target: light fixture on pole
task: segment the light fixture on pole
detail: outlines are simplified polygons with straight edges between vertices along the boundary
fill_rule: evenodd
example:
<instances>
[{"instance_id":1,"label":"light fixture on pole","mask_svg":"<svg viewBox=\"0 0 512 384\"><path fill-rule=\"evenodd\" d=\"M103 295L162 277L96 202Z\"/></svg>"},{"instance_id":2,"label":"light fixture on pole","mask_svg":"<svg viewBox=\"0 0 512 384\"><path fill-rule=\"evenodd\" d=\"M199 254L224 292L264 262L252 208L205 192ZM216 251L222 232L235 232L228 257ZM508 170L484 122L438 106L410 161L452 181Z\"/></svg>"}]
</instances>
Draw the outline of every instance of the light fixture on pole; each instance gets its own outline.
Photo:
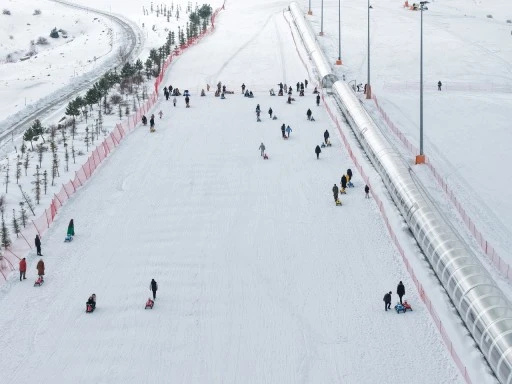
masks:
<instances>
[{"instance_id":1,"label":"light fixture on pole","mask_svg":"<svg viewBox=\"0 0 512 384\"><path fill-rule=\"evenodd\" d=\"M311 8L311 0L309 0L309 6L308 15L312 15L313 14Z\"/></svg>"},{"instance_id":2,"label":"light fixture on pole","mask_svg":"<svg viewBox=\"0 0 512 384\"><path fill-rule=\"evenodd\" d=\"M323 36L324 35L323 28L323 12L324 14L323 0L321 2L321 25L320 36Z\"/></svg>"},{"instance_id":3,"label":"light fixture on pole","mask_svg":"<svg viewBox=\"0 0 512 384\"><path fill-rule=\"evenodd\" d=\"M339 41L338 58L336 61L336 65L342 65L341 56L341 0L338 0L339 6L338 14L339 18Z\"/></svg>"},{"instance_id":4,"label":"light fixture on pole","mask_svg":"<svg viewBox=\"0 0 512 384\"><path fill-rule=\"evenodd\" d=\"M372 9L372 7L370 4L370 0L368 0L368 18L367 22L368 32L367 37L368 35L367 44L367 58L368 56L367 63L368 67L367 68L367 84L365 92L366 92L366 99L371 99L372 97L371 89L370 76L370 9Z\"/></svg>"},{"instance_id":5,"label":"light fixture on pole","mask_svg":"<svg viewBox=\"0 0 512 384\"><path fill-rule=\"evenodd\" d=\"M423 149L423 11L428 9L426 5L430 2L426 1L420 1L419 9L421 14L420 19L421 20L420 25L420 154L416 156L416 164L421 164L425 163L425 157Z\"/></svg>"}]
</instances>

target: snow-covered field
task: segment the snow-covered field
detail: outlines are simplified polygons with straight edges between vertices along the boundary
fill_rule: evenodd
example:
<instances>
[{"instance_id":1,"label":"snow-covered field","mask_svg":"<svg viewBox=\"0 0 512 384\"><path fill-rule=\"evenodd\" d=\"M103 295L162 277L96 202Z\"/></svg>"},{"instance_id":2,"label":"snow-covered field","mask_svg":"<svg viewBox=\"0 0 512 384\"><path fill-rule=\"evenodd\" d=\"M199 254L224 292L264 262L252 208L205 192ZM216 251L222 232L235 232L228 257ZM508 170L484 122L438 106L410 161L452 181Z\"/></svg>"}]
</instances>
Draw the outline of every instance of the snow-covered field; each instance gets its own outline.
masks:
<instances>
[{"instance_id":1,"label":"snow-covered field","mask_svg":"<svg viewBox=\"0 0 512 384\"><path fill-rule=\"evenodd\" d=\"M509 142L512 138L510 130L512 92L512 2L496 0L437 0L430 3L423 16L424 82L424 151L456 195L478 228L506 262L512 265L512 259L509 250L512 245L512 204L506 192L511 185L506 174ZM420 13L403 8L403 2L395 0L379 0L371 3L370 19L371 61L371 82L374 93L391 119L413 144L419 146ZM334 67L340 78L344 73L347 80L365 84L367 79L367 0L341 2L341 43L343 67ZM338 55L338 1L324 0L324 37L318 39L333 63ZM320 32L320 2L312 1L313 15L308 18L316 31ZM424 185L437 187L435 180L426 176ZM449 205L439 199L438 204L448 211ZM443 82L442 92L437 91L437 81ZM300 2L306 11L310 3L304 0ZM453 222L462 220L453 212ZM376 109L371 101L367 108ZM412 163L415 154L408 153Z\"/></svg>"},{"instance_id":2,"label":"snow-covered field","mask_svg":"<svg viewBox=\"0 0 512 384\"><path fill-rule=\"evenodd\" d=\"M47 269L45 286L33 289L36 256L30 253L28 280L20 284L14 275L4 287L0 300L0 351L8 362L0 371L0 382L27 383L42 379L54 382L134 382L253 383L336 382L451 383L463 381L390 239L374 201L364 199L361 181L355 174L356 188L343 197L344 207L335 207L330 190L347 168L354 169L323 107L315 107L311 88L291 106L282 98L268 96L267 90L282 81L292 85L310 76L300 61L283 12L288 1L255 0L230 2L218 18L216 32L175 61L163 83L193 91L192 107L187 110L181 97L176 108L164 100L153 109L164 113L153 135L143 127L131 134L90 180L60 211L54 224L43 239L43 254ZM387 73L372 72L374 91L389 112L395 96L412 106L405 111L397 108L393 116L412 122L416 92L408 89L398 63L416 60L400 28L416 25L418 13L403 10L398 3L382 0L372 13L383 7L395 23L378 19L386 34L372 28L376 48L371 63ZM354 12L344 15L344 67L339 71L348 77L365 77L365 1L343 5ZM495 382L446 300L442 299L438 310L457 343L457 350L472 373L473 382ZM93 0L79 3L122 14L147 30L147 49L161 45L168 31L148 15L143 20L140 2L128 1L121 6ZM382 311L382 294L396 290L397 281L402 280L415 311L404 315ZM326 1L325 48L336 57L336 1ZM196 96L199 90L220 81L236 92L225 100ZM451 95L432 90L425 99L432 104L441 94L445 99L440 108L467 107ZM443 296L436 280L426 267L420 274L430 297ZM154 310L143 311L151 277L160 283ZM314 147L321 142L324 129L330 129L333 145L315 159ZM71 244L62 243L69 219L74 217L77 236ZM98 310L89 316L84 313L85 301L93 291L98 297ZM477 12L464 6L471 2L459 0L444 4L455 12ZM442 136L453 145L443 153L447 164L453 164L455 135ZM243 82L257 94L255 99L246 99L238 93ZM294 129L289 140L280 139L280 124L288 124ZM486 95L488 104L506 102L506 93ZM258 145L263 141L271 160L260 159ZM409 241L406 252L421 261L413 241ZM306 122L305 109L313 108L316 123ZM401 238L407 235L397 218L392 220ZM263 122L257 123L253 109L260 103ZM279 119L271 122L266 113L270 106ZM427 135L428 150L441 145ZM310 20L318 27L318 3ZM385 35L397 45L385 50ZM487 111L488 115L498 127L501 120ZM458 126L458 116L446 120ZM468 72L472 64L461 63ZM461 171L452 176L463 180ZM445 59L453 51L443 50ZM437 82L438 73L428 75ZM494 159L487 155L488 167Z\"/></svg>"}]
</instances>

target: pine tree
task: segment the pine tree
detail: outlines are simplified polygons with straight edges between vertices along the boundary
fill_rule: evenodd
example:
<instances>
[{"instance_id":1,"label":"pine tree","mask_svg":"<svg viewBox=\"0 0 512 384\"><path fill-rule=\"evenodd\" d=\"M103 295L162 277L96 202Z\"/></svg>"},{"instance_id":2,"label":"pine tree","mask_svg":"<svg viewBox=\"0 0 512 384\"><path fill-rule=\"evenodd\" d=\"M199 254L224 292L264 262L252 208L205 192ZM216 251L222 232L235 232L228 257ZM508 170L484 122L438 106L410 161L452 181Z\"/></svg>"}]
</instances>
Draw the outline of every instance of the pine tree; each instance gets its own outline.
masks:
<instances>
[{"instance_id":1,"label":"pine tree","mask_svg":"<svg viewBox=\"0 0 512 384\"><path fill-rule=\"evenodd\" d=\"M43 173L43 180L44 192L45 196L47 194L48 178L48 177L46 169Z\"/></svg>"},{"instance_id":2,"label":"pine tree","mask_svg":"<svg viewBox=\"0 0 512 384\"><path fill-rule=\"evenodd\" d=\"M74 147L74 145L72 145L72 149L71 149L73 161L74 164L76 164L76 157L75 157L76 155Z\"/></svg>"},{"instance_id":3,"label":"pine tree","mask_svg":"<svg viewBox=\"0 0 512 384\"><path fill-rule=\"evenodd\" d=\"M58 156L57 153L54 153L52 163L52 185L53 187L55 178L59 176L58 168L59 164Z\"/></svg>"},{"instance_id":4,"label":"pine tree","mask_svg":"<svg viewBox=\"0 0 512 384\"><path fill-rule=\"evenodd\" d=\"M6 189L6 194L8 193L9 177L10 166L9 157L7 157L7 161L5 169L5 178L4 178Z\"/></svg>"},{"instance_id":5,"label":"pine tree","mask_svg":"<svg viewBox=\"0 0 512 384\"><path fill-rule=\"evenodd\" d=\"M41 167L44 151L44 147L42 143L41 143L36 146L36 150L38 157L39 167Z\"/></svg>"},{"instance_id":6,"label":"pine tree","mask_svg":"<svg viewBox=\"0 0 512 384\"><path fill-rule=\"evenodd\" d=\"M26 153L23 165L25 170L25 176L27 176L27 170L29 166L29 154L27 151Z\"/></svg>"},{"instance_id":7,"label":"pine tree","mask_svg":"<svg viewBox=\"0 0 512 384\"><path fill-rule=\"evenodd\" d=\"M24 191L23 190L21 185L19 185L19 186L23 199L31 211L34 216L35 216L34 207L31 199L29 195Z\"/></svg>"},{"instance_id":8,"label":"pine tree","mask_svg":"<svg viewBox=\"0 0 512 384\"><path fill-rule=\"evenodd\" d=\"M2 207L1 214L1 239L2 245L5 248L9 247L11 244L8 227L6 225L4 217L4 211Z\"/></svg>"},{"instance_id":9,"label":"pine tree","mask_svg":"<svg viewBox=\"0 0 512 384\"><path fill-rule=\"evenodd\" d=\"M19 184L19 180L22 174L21 167L22 167L22 163L20 155L18 154L17 158L16 167L16 183Z\"/></svg>"},{"instance_id":10,"label":"pine tree","mask_svg":"<svg viewBox=\"0 0 512 384\"><path fill-rule=\"evenodd\" d=\"M40 203L41 193L41 188L40 171L40 167L36 165L36 173L34 174L35 178L34 185L35 198L36 204L39 204Z\"/></svg>"},{"instance_id":11,"label":"pine tree","mask_svg":"<svg viewBox=\"0 0 512 384\"><path fill-rule=\"evenodd\" d=\"M22 158L25 153L27 149L26 144L25 146L25 141L23 141L20 149L21 150Z\"/></svg>"},{"instance_id":12,"label":"pine tree","mask_svg":"<svg viewBox=\"0 0 512 384\"><path fill-rule=\"evenodd\" d=\"M33 151L33 143L32 143L36 136L32 128L28 128L24 133L23 138L24 141L28 141L31 143L31 147Z\"/></svg>"},{"instance_id":13,"label":"pine tree","mask_svg":"<svg viewBox=\"0 0 512 384\"><path fill-rule=\"evenodd\" d=\"M34 139L32 140L37 140L40 136L43 141L43 143L45 143L44 136L43 138L44 128L39 119L36 119L32 125L31 127L34 135Z\"/></svg>"},{"instance_id":14,"label":"pine tree","mask_svg":"<svg viewBox=\"0 0 512 384\"><path fill-rule=\"evenodd\" d=\"M25 229L27 222L27 216L26 211L24 207L25 203L23 202L19 202L20 208L20 219L23 226Z\"/></svg>"},{"instance_id":15,"label":"pine tree","mask_svg":"<svg viewBox=\"0 0 512 384\"><path fill-rule=\"evenodd\" d=\"M86 132L85 136L84 141L86 145L86 150L88 153L89 143L89 129L90 128L86 127L85 132Z\"/></svg>"},{"instance_id":16,"label":"pine tree","mask_svg":"<svg viewBox=\"0 0 512 384\"><path fill-rule=\"evenodd\" d=\"M64 144L65 150L65 156L66 172L70 171L69 170L69 157L68 144Z\"/></svg>"},{"instance_id":17,"label":"pine tree","mask_svg":"<svg viewBox=\"0 0 512 384\"><path fill-rule=\"evenodd\" d=\"M17 238L19 237L19 233L21 232L21 229L19 225L18 221L16 217L15 209L13 209L12 227L14 232L15 233Z\"/></svg>"}]
</instances>

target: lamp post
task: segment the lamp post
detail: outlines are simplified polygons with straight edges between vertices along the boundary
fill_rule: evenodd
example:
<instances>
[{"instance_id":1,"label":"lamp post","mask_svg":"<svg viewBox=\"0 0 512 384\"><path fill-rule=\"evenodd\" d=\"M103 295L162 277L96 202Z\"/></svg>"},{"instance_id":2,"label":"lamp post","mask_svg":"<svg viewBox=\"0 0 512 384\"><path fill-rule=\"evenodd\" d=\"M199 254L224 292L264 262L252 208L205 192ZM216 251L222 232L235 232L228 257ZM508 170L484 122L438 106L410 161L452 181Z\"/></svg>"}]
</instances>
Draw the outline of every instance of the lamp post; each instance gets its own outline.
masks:
<instances>
[{"instance_id":1,"label":"lamp post","mask_svg":"<svg viewBox=\"0 0 512 384\"><path fill-rule=\"evenodd\" d=\"M426 4L430 3L427 1L420 1L420 8L419 6L421 16L420 17L420 154L416 156L416 164L421 164L425 163L425 156L423 150L423 11L428 9Z\"/></svg>"},{"instance_id":2,"label":"lamp post","mask_svg":"<svg viewBox=\"0 0 512 384\"><path fill-rule=\"evenodd\" d=\"M370 9L372 9L372 7L370 4L370 0L368 0L368 9L367 30L368 28L367 35L367 58L368 56L367 63L368 67L367 70L367 80L366 95L366 99L371 99L372 95L371 91L370 74Z\"/></svg>"},{"instance_id":3,"label":"lamp post","mask_svg":"<svg viewBox=\"0 0 512 384\"><path fill-rule=\"evenodd\" d=\"M339 6L338 14L339 18L339 39L338 54L338 58L336 61L336 65L342 65L341 56L341 0L338 0Z\"/></svg>"},{"instance_id":4,"label":"lamp post","mask_svg":"<svg viewBox=\"0 0 512 384\"><path fill-rule=\"evenodd\" d=\"M323 0L321 2L321 25L320 36L323 36L324 35L323 28L323 12L324 14Z\"/></svg>"},{"instance_id":5,"label":"lamp post","mask_svg":"<svg viewBox=\"0 0 512 384\"><path fill-rule=\"evenodd\" d=\"M308 15L312 15L313 14L311 8L311 0L309 0L309 6Z\"/></svg>"}]
</instances>

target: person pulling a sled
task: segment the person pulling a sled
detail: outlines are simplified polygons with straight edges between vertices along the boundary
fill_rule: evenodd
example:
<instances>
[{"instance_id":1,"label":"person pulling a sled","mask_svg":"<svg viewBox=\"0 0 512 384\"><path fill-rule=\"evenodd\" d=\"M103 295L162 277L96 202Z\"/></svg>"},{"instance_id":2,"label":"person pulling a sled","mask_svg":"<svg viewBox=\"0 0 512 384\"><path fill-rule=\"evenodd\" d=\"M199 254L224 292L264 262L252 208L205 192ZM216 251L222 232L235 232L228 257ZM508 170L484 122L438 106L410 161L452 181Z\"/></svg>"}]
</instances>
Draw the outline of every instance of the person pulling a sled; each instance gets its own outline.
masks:
<instances>
[{"instance_id":1,"label":"person pulling a sled","mask_svg":"<svg viewBox=\"0 0 512 384\"><path fill-rule=\"evenodd\" d=\"M265 149L266 149L264 144L263 141L259 147L260 151L260 155L263 157L265 154Z\"/></svg>"},{"instance_id":2,"label":"person pulling a sled","mask_svg":"<svg viewBox=\"0 0 512 384\"><path fill-rule=\"evenodd\" d=\"M96 302L96 295L93 293L89 298L87 302L86 301L87 311L90 312L91 312L95 310ZM90 311L89 309L90 307Z\"/></svg>"},{"instance_id":3,"label":"person pulling a sled","mask_svg":"<svg viewBox=\"0 0 512 384\"><path fill-rule=\"evenodd\" d=\"M71 219L68 226L67 235L69 236L73 236L75 235L74 226L74 221L75 220Z\"/></svg>"},{"instance_id":4,"label":"person pulling a sled","mask_svg":"<svg viewBox=\"0 0 512 384\"><path fill-rule=\"evenodd\" d=\"M326 145L328 142L328 140L330 136L328 130L325 130L324 135L324 141Z\"/></svg>"},{"instance_id":5,"label":"person pulling a sled","mask_svg":"<svg viewBox=\"0 0 512 384\"><path fill-rule=\"evenodd\" d=\"M321 149L319 145L317 145L315 149L315 154L316 152L317 159L319 159L319 154L321 153Z\"/></svg>"},{"instance_id":6,"label":"person pulling a sled","mask_svg":"<svg viewBox=\"0 0 512 384\"><path fill-rule=\"evenodd\" d=\"M43 260L41 259L40 259L37 264L36 268L38 273L39 278L42 282L44 280L45 270L45 265Z\"/></svg>"},{"instance_id":7,"label":"person pulling a sled","mask_svg":"<svg viewBox=\"0 0 512 384\"><path fill-rule=\"evenodd\" d=\"M23 258L22 259L19 263L20 281L27 278L25 276L26 272L27 264L26 265L26 260L27 259Z\"/></svg>"},{"instance_id":8,"label":"person pulling a sled","mask_svg":"<svg viewBox=\"0 0 512 384\"><path fill-rule=\"evenodd\" d=\"M405 288L402 282L403 281L400 281L397 287L397 295L399 296L400 304L404 304L402 302L402 298L405 294Z\"/></svg>"},{"instance_id":9,"label":"person pulling a sled","mask_svg":"<svg viewBox=\"0 0 512 384\"><path fill-rule=\"evenodd\" d=\"M339 201L338 200L338 196L339 190L336 184L335 183L332 189L332 190L334 197L335 202Z\"/></svg>"},{"instance_id":10,"label":"person pulling a sled","mask_svg":"<svg viewBox=\"0 0 512 384\"><path fill-rule=\"evenodd\" d=\"M341 193L344 194L346 193L345 190L347 186L347 177L344 175L343 174L340 181L341 187Z\"/></svg>"},{"instance_id":11,"label":"person pulling a sled","mask_svg":"<svg viewBox=\"0 0 512 384\"><path fill-rule=\"evenodd\" d=\"M156 291L158 290L158 286L156 281L153 279L152 278L150 285L150 290L152 291L153 295L153 300L157 299L156 298Z\"/></svg>"}]
</instances>

